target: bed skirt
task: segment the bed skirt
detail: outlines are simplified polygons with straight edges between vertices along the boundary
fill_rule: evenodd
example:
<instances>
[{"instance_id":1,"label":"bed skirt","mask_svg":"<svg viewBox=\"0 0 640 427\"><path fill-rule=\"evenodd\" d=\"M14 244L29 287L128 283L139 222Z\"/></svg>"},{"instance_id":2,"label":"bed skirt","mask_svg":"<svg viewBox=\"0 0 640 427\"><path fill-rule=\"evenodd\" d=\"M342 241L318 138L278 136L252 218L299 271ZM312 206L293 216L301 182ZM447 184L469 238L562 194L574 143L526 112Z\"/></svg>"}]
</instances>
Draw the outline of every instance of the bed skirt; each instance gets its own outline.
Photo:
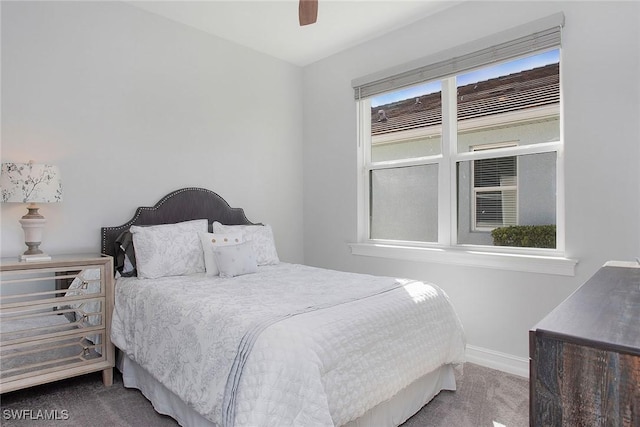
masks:
<instances>
[{"instance_id":1,"label":"bed skirt","mask_svg":"<svg viewBox=\"0 0 640 427\"><path fill-rule=\"evenodd\" d=\"M445 365L418 379L405 388L392 398L376 406L357 419L347 423L344 427L363 427L367 426L386 427L392 427L399 426L417 412L442 390L456 390L456 385L453 365ZM122 373L124 386L128 388L137 388L151 402L155 410L161 414L171 416L183 427L216 427L213 423L189 407L177 396L160 383L143 368L118 350L117 367Z\"/></svg>"}]
</instances>

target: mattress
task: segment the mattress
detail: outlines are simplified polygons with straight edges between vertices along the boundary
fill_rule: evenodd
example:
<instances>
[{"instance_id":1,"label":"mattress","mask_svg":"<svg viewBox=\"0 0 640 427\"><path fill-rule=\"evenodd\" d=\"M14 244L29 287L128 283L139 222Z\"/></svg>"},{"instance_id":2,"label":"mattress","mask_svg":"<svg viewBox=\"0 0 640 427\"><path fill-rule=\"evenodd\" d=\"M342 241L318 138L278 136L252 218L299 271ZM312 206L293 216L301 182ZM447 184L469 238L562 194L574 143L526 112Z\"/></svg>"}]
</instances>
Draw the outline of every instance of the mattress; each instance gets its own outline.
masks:
<instances>
[{"instance_id":1,"label":"mattress","mask_svg":"<svg viewBox=\"0 0 640 427\"><path fill-rule=\"evenodd\" d=\"M419 379L448 365L464 362L464 334L458 318L445 293L435 285L416 281L333 271L299 265L282 263L277 265L260 267L258 273L227 279L200 274L149 280L130 278L118 278L111 340L125 355L189 408L214 425L228 426L281 425L343 425L358 420L374 408L393 398Z\"/></svg>"}]
</instances>

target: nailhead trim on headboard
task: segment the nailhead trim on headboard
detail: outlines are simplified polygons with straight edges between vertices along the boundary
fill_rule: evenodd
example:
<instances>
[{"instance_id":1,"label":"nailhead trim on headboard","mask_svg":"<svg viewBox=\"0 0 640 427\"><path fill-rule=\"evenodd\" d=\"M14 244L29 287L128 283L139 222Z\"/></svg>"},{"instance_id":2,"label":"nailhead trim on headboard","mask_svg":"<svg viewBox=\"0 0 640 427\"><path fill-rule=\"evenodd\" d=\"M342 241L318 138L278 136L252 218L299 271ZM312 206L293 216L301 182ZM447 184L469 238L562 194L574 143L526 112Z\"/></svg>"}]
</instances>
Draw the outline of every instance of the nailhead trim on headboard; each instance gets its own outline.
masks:
<instances>
[{"instance_id":1,"label":"nailhead trim on headboard","mask_svg":"<svg viewBox=\"0 0 640 427\"><path fill-rule=\"evenodd\" d=\"M133 217L125 223L119 226L103 227L101 231L101 249L104 254L113 255L113 245L116 239L121 232L138 223L141 216L154 213L158 214L150 218L146 219L142 225L152 225L173 223L186 220L181 217L182 211L162 209L168 201L174 201L184 198L192 214L201 218L207 218L210 223L217 221L234 224L253 224L245 215L242 208L233 208L218 194L208 189L193 187L178 189L168 194L152 207L138 207Z\"/></svg>"}]
</instances>

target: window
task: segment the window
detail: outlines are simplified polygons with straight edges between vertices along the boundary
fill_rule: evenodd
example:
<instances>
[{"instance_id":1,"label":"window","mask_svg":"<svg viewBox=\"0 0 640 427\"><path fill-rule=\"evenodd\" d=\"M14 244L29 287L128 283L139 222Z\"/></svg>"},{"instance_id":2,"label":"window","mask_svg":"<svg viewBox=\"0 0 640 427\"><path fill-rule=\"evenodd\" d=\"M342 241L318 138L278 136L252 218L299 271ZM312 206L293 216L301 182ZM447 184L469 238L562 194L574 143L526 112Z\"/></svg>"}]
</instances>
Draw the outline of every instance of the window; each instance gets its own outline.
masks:
<instances>
[{"instance_id":1,"label":"window","mask_svg":"<svg viewBox=\"0 0 640 427\"><path fill-rule=\"evenodd\" d=\"M473 216L471 222L473 231L490 231L497 227L513 225L517 225L517 160L515 156L510 157L483 159L473 161L471 175L472 183L471 212ZM471 147L471 151L477 151L503 147L516 146L515 142L505 144L490 144Z\"/></svg>"},{"instance_id":2,"label":"window","mask_svg":"<svg viewBox=\"0 0 640 427\"><path fill-rule=\"evenodd\" d=\"M559 254L564 250L561 190L562 155L560 92L560 28L553 26L522 38L509 41L447 61L430 64L363 84L354 84L359 110L360 167L361 173L359 189L361 197L359 226L361 241L431 247L480 246L490 250L505 251L495 246L492 231L499 227L518 226L544 226L545 230L555 230L556 247L544 251ZM525 239L518 251L542 253L531 240Z\"/></svg>"}]
</instances>

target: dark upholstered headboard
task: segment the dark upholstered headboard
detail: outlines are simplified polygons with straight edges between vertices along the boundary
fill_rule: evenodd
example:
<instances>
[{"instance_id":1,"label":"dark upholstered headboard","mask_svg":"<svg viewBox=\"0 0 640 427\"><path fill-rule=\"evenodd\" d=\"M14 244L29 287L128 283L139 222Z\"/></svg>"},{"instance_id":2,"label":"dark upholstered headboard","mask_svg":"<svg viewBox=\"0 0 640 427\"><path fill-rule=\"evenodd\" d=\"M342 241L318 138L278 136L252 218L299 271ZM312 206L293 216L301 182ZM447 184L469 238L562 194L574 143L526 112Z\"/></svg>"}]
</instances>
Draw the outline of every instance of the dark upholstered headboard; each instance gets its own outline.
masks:
<instances>
[{"instance_id":1,"label":"dark upholstered headboard","mask_svg":"<svg viewBox=\"0 0 640 427\"><path fill-rule=\"evenodd\" d=\"M152 225L167 224L198 219L208 219L210 229L214 221L229 225L254 224L248 220L242 208L232 208L223 198L213 191L201 188L184 188L173 192L163 197L154 207L138 207L132 219L121 225L101 228L101 252L115 257L115 242L118 236L132 225Z\"/></svg>"}]
</instances>

